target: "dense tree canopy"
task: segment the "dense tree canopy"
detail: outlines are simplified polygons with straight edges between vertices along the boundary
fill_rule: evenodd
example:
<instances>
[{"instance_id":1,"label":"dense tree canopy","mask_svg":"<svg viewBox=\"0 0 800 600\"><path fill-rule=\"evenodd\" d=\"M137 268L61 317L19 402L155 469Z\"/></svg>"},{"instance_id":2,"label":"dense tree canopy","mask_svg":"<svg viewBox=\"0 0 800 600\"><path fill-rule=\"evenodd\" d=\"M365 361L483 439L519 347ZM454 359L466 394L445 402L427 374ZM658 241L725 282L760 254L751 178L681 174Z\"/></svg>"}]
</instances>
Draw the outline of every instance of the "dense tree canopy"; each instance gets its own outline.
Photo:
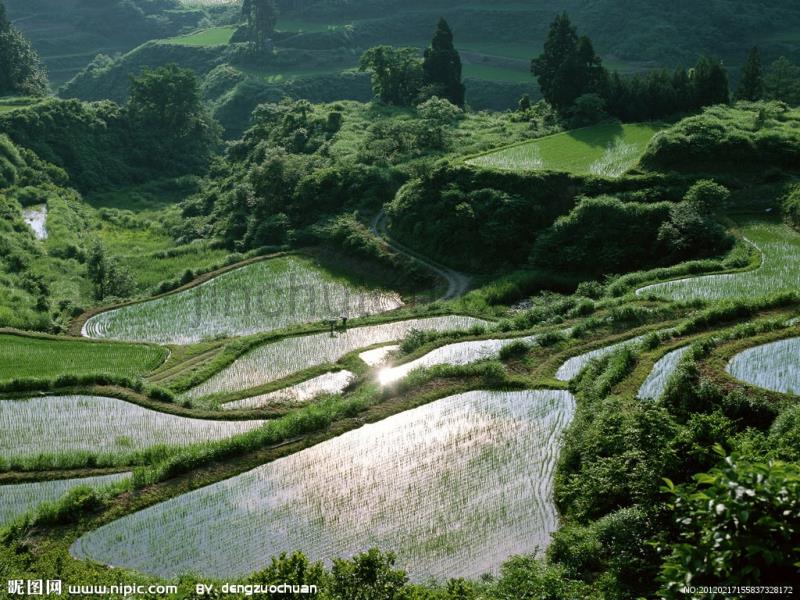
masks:
<instances>
[{"instance_id":1,"label":"dense tree canopy","mask_svg":"<svg viewBox=\"0 0 800 600\"><path fill-rule=\"evenodd\" d=\"M418 56L418 51L414 48L394 48L390 46L382 45L367 50L361 57L360 66L360 71L368 71L372 73L372 83L375 94L381 102L399 106L411 106L418 97L423 78L422 64Z\"/></svg>"},{"instance_id":2,"label":"dense tree canopy","mask_svg":"<svg viewBox=\"0 0 800 600\"><path fill-rule=\"evenodd\" d=\"M7 18L5 4L0 0L0 95L20 95L39 96L45 94L47 87L46 75L40 63L39 56L28 41L10 22Z\"/></svg>"},{"instance_id":3,"label":"dense tree canopy","mask_svg":"<svg viewBox=\"0 0 800 600\"><path fill-rule=\"evenodd\" d=\"M242 6L242 15L245 19L248 33L248 40L255 52L263 52L268 48L270 39L277 23L278 13L278 9L274 0L244 0Z\"/></svg>"},{"instance_id":4,"label":"dense tree canopy","mask_svg":"<svg viewBox=\"0 0 800 600\"><path fill-rule=\"evenodd\" d=\"M460 56L453 44L453 34L448 24L444 19L440 19L430 46L425 50L423 65L423 93L428 96L437 96L448 100L457 106L463 106L465 98L465 87L461 80L462 68Z\"/></svg>"},{"instance_id":5,"label":"dense tree canopy","mask_svg":"<svg viewBox=\"0 0 800 600\"><path fill-rule=\"evenodd\" d=\"M757 47L753 47L748 54L747 60L742 70L740 81L736 93L736 99L741 100L755 101L762 99L764 94L764 87L762 67L759 49Z\"/></svg>"},{"instance_id":6,"label":"dense tree canopy","mask_svg":"<svg viewBox=\"0 0 800 600\"><path fill-rule=\"evenodd\" d=\"M577 98L585 94L594 93L602 94L606 86L607 74L588 37L578 37L576 28L572 25L567 14L563 13L557 17L551 26L542 55L532 61L531 71L536 76L544 98L557 110L564 112L571 107Z\"/></svg>"}]
</instances>

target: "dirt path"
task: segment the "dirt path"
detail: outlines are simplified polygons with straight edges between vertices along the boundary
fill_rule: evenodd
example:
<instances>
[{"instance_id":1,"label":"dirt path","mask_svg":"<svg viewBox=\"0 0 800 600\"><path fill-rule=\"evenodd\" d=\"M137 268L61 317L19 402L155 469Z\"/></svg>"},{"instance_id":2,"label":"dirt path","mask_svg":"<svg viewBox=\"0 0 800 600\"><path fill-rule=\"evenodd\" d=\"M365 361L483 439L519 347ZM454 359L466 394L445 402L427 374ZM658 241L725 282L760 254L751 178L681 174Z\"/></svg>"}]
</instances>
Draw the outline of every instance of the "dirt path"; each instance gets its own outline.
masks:
<instances>
[{"instance_id":1,"label":"dirt path","mask_svg":"<svg viewBox=\"0 0 800 600\"><path fill-rule=\"evenodd\" d=\"M464 295L470 289L471 279L468 275L453 270L416 252L391 238L388 233L386 223L386 213L382 209L371 222L371 228L374 234L381 238L393 249L419 263L446 281L448 286L446 292L441 296L440 300L450 300Z\"/></svg>"}]
</instances>

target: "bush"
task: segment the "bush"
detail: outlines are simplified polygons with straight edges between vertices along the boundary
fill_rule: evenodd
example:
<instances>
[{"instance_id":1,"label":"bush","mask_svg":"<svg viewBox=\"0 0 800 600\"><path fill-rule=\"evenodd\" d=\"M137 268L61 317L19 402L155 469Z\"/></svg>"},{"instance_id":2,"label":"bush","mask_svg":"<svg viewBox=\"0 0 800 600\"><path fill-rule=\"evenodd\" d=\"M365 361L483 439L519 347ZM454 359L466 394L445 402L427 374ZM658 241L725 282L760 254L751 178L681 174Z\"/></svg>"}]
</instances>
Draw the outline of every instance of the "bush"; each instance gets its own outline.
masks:
<instances>
[{"instance_id":1,"label":"bush","mask_svg":"<svg viewBox=\"0 0 800 600\"><path fill-rule=\"evenodd\" d=\"M680 596L680 588L685 585L704 586L786 585L797 578L796 551L800 543L800 466L775 461L764 463L750 462L735 455L725 459L718 467L709 472L696 475L694 484L677 487L668 481L668 491L674 496L674 512L679 539L671 546L671 553L664 563L661 574L665 593L672 597Z\"/></svg>"}]
</instances>

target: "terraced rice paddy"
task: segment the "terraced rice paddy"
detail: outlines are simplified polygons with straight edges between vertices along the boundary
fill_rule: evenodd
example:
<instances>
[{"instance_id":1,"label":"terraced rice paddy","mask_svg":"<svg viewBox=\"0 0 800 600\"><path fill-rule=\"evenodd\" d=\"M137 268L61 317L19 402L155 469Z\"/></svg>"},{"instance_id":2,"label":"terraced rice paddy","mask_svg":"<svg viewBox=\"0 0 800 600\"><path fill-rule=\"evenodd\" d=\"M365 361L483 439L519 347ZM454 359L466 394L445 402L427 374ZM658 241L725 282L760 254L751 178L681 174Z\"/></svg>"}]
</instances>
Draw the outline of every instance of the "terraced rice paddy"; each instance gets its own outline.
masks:
<instances>
[{"instance_id":1,"label":"terraced rice paddy","mask_svg":"<svg viewBox=\"0 0 800 600\"><path fill-rule=\"evenodd\" d=\"M782 393L800 394L800 338L792 338L763 345L748 349L733 357L727 367L727 371L733 376L739 380L758 387Z\"/></svg>"},{"instance_id":2,"label":"terraced rice paddy","mask_svg":"<svg viewBox=\"0 0 800 600\"><path fill-rule=\"evenodd\" d=\"M412 579L471 577L496 570L507 556L545 548L558 519L550 496L561 434L574 414L574 398L567 391L475 392L449 397L359 429L238 476L192 492L114 521L78 539L71 548L72 556L167 577L187 572L222 578L243 575L268 565L270 556L301 549L313 560L329 560L375 547L396 551L399 565L409 570Z\"/></svg>"},{"instance_id":3,"label":"terraced rice paddy","mask_svg":"<svg viewBox=\"0 0 800 600\"><path fill-rule=\"evenodd\" d=\"M657 400L662 396L665 391L670 378L677 368L681 360L690 349L688 346L670 352L663 356L654 366L647 378L638 391L637 397L643 400Z\"/></svg>"},{"instance_id":4,"label":"terraced rice paddy","mask_svg":"<svg viewBox=\"0 0 800 600\"><path fill-rule=\"evenodd\" d=\"M335 362L350 352L377 344L400 340L411 330L442 331L468 328L486 322L468 317L447 316L424 319L416 319L350 329L343 333L327 334L317 334L288 338L258 347L240 358L205 382L186 393L185 398L196 399L210 394L235 392L261 386L311 367Z\"/></svg>"},{"instance_id":5,"label":"terraced rice paddy","mask_svg":"<svg viewBox=\"0 0 800 600\"><path fill-rule=\"evenodd\" d=\"M307 259L298 257L284 257L254 263L226 273L185 291L102 313L88 320L83 329L83 335L95 338L107 338L168 344L187 344L221 336L239 336L278 329L293 325L346 316L350 318L380 313L398 308L403 303L395 293L359 289L331 277Z\"/></svg>"},{"instance_id":6,"label":"terraced rice paddy","mask_svg":"<svg viewBox=\"0 0 800 600\"><path fill-rule=\"evenodd\" d=\"M684 279L652 285L637 290L637 295L652 295L673 300L689 301L694 300L712 301L726 299L734 299L762 297L782 292L793 292L800 288L800 235L783 224L758 222L754 222L741 228L742 234L760 250L763 256L762 264L757 270L739 273L712 275Z\"/></svg>"},{"instance_id":7,"label":"terraced rice paddy","mask_svg":"<svg viewBox=\"0 0 800 600\"><path fill-rule=\"evenodd\" d=\"M36 457L43 454L51 455L63 453L126 454L160 445L177 446L222 439L252 430L262 425L263 421L232 422L191 419L154 411L114 398L90 396L49 396L20 400L0 400L0 457L11 459Z\"/></svg>"},{"instance_id":8,"label":"terraced rice paddy","mask_svg":"<svg viewBox=\"0 0 800 600\"><path fill-rule=\"evenodd\" d=\"M221 406L225 410L250 409L260 408L277 404L288 404L293 405L305 403L321 395L341 394L344 390L355 378L355 374L346 370L335 372L327 373L295 385L283 389L238 401L227 403Z\"/></svg>"},{"instance_id":9,"label":"terraced rice paddy","mask_svg":"<svg viewBox=\"0 0 800 600\"><path fill-rule=\"evenodd\" d=\"M601 359L627 347L632 347L638 344L643 340L645 336L639 336L628 340L591 351L578 356L573 357L566 361L558 370L555 377L560 381L569 381L575 378L591 361Z\"/></svg>"},{"instance_id":10,"label":"terraced rice paddy","mask_svg":"<svg viewBox=\"0 0 800 600\"><path fill-rule=\"evenodd\" d=\"M215 27L190 34L176 37L165 40L169 44L189 46L212 46L225 45L229 43L232 36L235 31L235 27Z\"/></svg>"},{"instance_id":11,"label":"terraced rice paddy","mask_svg":"<svg viewBox=\"0 0 800 600\"><path fill-rule=\"evenodd\" d=\"M165 360L168 353L166 349L151 346L104 342L92 342L80 340L53 339L4 334L0 334L0 381L22 378L44 378L48 379L62 375L81 375L102 373L133 377L145 374L155 369Z\"/></svg>"},{"instance_id":12,"label":"terraced rice paddy","mask_svg":"<svg viewBox=\"0 0 800 600\"><path fill-rule=\"evenodd\" d=\"M606 123L550 136L501 149L468 160L466 164L515 171L549 170L564 171L581 175L592 174L616 178L635 166L652 138L663 127L657 124L630 124Z\"/></svg>"},{"instance_id":13,"label":"terraced rice paddy","mask_svg":"<svg viewBox=\"0 0 800 600\"><path fill-rule=\"evenodd\" d=\"M359 354L359 358L366 364L371 367L382 365L388 360L389 355L400 349L400 345L389 345L366 351Z\"/></svg>"},{"instance_id":14,"label":"terraced rice paddy","mask_svg":"<svg viewBox=\"0 0 800 600\"><path fill-rule=\"evenodd\" d=\"M6 485L0 485L0 527L21 515L35 510L45 503L56 501L72 489L82 486L98 488L120 481L131 475L129 472L95 477Z\"/></svg>"},{"instance_id":15,"label":"terraced rice paddy","mask_svg":"<svg viewBox=\"0 0 800 600\"><path fill-rule=\"evenodd\" d=\"M379 380L382 385L387 385L403 378L416 369L422 369L442 365L464 365L488 359L496 358L503 348L517 342L521 342L530 345L534 344L538 336L531 336L522 338L478 340L450 344L437 348L417 359L394 367L382 369L379 374Z\"/></svg>"},{"instance_id":16,"label":"terraced rice paddy","mask_svg":"<svg viewBox=\"0 0 800 600\"><path fill-rule=\"evenodd\" d=\"M46 220L47 218L47 206L44 204L23 208L23 218L33 231L37 239L44 240L47 238Z\"/></svg>"}]
</instances>

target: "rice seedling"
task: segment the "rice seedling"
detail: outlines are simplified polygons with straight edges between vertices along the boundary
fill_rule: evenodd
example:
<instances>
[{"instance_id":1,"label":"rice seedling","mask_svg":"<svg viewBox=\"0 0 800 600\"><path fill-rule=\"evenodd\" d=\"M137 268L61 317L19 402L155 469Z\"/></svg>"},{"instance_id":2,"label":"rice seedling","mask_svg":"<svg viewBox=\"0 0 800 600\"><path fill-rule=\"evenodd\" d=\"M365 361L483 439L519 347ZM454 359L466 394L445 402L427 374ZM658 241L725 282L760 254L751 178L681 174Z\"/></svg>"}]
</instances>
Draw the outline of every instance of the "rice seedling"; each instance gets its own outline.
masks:
<instances>
[{"instance_id":1,"label":"rice seedling","mask_svg":"<svg viewBox=\"0 0 800 600\"><path fill-rule=\"evenodd\" d=\"M261 426L265 421L216 421L186 418L150 410L115 398L88 396L46 396L22 400L0 400L0 457L7 459L31 458L45 454L50 455L74 452L125 455L156 446L181 446L204 441L218 440L249 431Z\"/></svg>"},{"instance_id":2,"label":"rice seedling","mask_svg":"<svg viewBox=\"0 0 800 600\"><path fill-rule=\"evenodd\" d=\"M734 356L727 366L728 373L742 381L758 387L782 393L796 394L800 393L800 338L792 338L774 342L748 349Z\"/></svg>"},{"instance_id":3,"label":"rice seedling","mask_svg":"<svg viewBox=\"0 0 800 600\"><path fill-rule=\"evenodd\" d=\"M42 240L47 239L46 219L47 219L47 204L42 204L23 208L23 218L33 231L36 238Z\"/></svg>"},{"instance_id":4,"label":"rice seedling","mask_svg":"<svg viewBox=\"0 0 800 600\"><path fill-rule=\"evenodd\" d=\"M619 343L597 349L571 358L561 365L556 374L556 378L560 381L570 381L576 377L591 361L601 359L627 347L631 347L636 345L643 341L646 336L642 335Z\"/></svg>"},{"instance_id":5,"label":"rice seedling","mask_svg":"<svg viewBox=\"0 0 800 600\"><path fill-rule=\"evenodd\" d=\"M0 526L11 521L21 515L35 510L45 503L56 501L71 489L81 486L88 486L94 488L100 488L119 481L131 476L131 473L118 473L109 475L83 478L48 481L20 484L0 485Z\"/></svg>"},{"instance_id":6,"label":"rice seedling","mask_svg":"<svg viewBox=\"0 0 800 600\"><path fill-rule=\"evenodd\" d=\"M324 374L295 385L276 391L221 405L223 410L252 409L278 404L298 405L309 401L321 395L341 394L344 390L355 378L355 373L345 370Z\"/></svg>"},{"instance_id":7,"label":"rice seedling","mask_svg":"<svg viewBox=\"0 0 800 600\"><path fill-rule=\"evenodd\" d=\"M762 252L762 262L760 267L754 271L696 277L656 284L641 288L636 291L636 295L652 295L672 300L687 301L695 300L748 299L763 297L782 292L793 292L800 288L800 235L785 225L771 223L755 222L742 228L742 234Z\"/></svg>"},{"instance_id":8,"label":"rice seedling","mask_svg":"<svg viewBox=\"0 0 800 600\"><path fill-rule=\"evenodd\" d=\"M676 370L686 352L691 348L687 346L670 352L665 355L657 362L640 388L638 392L637 397L643 400L658 400L663 394L672 375Z\"/></svg>"},{"instance_id":9,"label":"rice seedling","mask_svg":"<svg viewBox=\"0 0 800 600\"><path fill-rule=\"evenodd\" d=\"M400 349L400 345L387 345L360 353L359 358L366 364L371 367L382 365L387 361L390 355Z\"/></svg>"},{"instance_id":10,"label":"rice seedling","mask_svg":"<svg viewBox=\"0 0 800 600\"><path fill-rule=\"evenodd\" d=\"M237 577L267 566L270 557L285 551L302 550L313 560L330 561L333 557L350 556L372 546L397 552L398 562L416 582L431 578L472 577L495 571L506 557L545 548L559 521L551 497L561 435L574 414L575 400L568 391L542 391L504 392L478 391L452 396L364 427L235 477L158 504L108 524L79 538L70 549L73 556L165 577L190 572L210 577Z\"/></svg>"},{"instance_id":11,"label":"rice seedling","mask_svg":"<svg viewBox=\"0 0 800 600\"><path fill-rule=\"evenodd\" d=\"M594 175L602 176L612 178L620 177L622 175L636 164L643 149L637 145L625 143L622 139L617 139L608 144L605 154L589 167L589 172Z\"/></svg>"},{"instance_id":12,"label":"rice seedling","mask_svg":"<svg viewBox=\"0 0 800 600\"><path fill-rule=\"evenodd\" d=\"M488 359L496 358L503 348L517 342L521 342L531 345L536 342L538 336L529 336L522 338L475 340L450 344L437 348L417 359L394 367L382 369L378 375L379 382L383 385L387 385L403 378L415 370L441 365L464 365Z\"/></svg>"},{"instance_id":13,"label":"rice seedling","mask_svg":"<svg viewBox=\"0 0 800 600\"><path fill-rule=\"evenodd\" d=\"M446 316L423 319L415 319L377 325L353 328L343 332L307 335L288 338L258 347L246 354L202 384L185 393L184 398L197 399L210 394L241 391L269 383L311 367L335 362L350 352L377 344L400 340L412 329L442 331L467 328L485 322L471 317Z\"/></svg>"},{"instance_id":14,"label":"rice seedling","mask_svg":"<svg viewBox=\"0 0 800 600\"><path fill-rule=\"evenodd\" d=\"M507 170L526 171L542 169L564 171L576 174L592 174L610 177L618 177L636 164L652 138L663 127L657 124L632 124L605 123L549 136L504 148L467 160L467 164Z\"/></svg>"},{"instance_id":15,"label":"rice seedling","mask_svg":"<svg viewBox=\"0 0 800 600\"><path fill-rule=\"evenodd\" d=\"M288 326L344 316L352 318L390 311L402 305L399 296L393 292L359 289L347 283L333 278L313 264L311 260L299 257L283 257L250 264L226 273L185 291L149 301L126 306L102 313L88 320L83 329L83 335L96 338L107 338L170 344L189 344L216 337L246 335L283 328Z\"/></svg>"},{"instance_id":16,"label":"rice seedling","mask_svg":"<svg viewBox=\"0 0 800 600\"><path fill-rule=\"evenodd\" d=\"M143 375L153 370L163 362L168 354L167 350L155 346L32 337L18 335L0 334L0 381L24 378L48 379L63 375L85 375L103 373L132 377Z\"/></svg>"}]
</instances>

